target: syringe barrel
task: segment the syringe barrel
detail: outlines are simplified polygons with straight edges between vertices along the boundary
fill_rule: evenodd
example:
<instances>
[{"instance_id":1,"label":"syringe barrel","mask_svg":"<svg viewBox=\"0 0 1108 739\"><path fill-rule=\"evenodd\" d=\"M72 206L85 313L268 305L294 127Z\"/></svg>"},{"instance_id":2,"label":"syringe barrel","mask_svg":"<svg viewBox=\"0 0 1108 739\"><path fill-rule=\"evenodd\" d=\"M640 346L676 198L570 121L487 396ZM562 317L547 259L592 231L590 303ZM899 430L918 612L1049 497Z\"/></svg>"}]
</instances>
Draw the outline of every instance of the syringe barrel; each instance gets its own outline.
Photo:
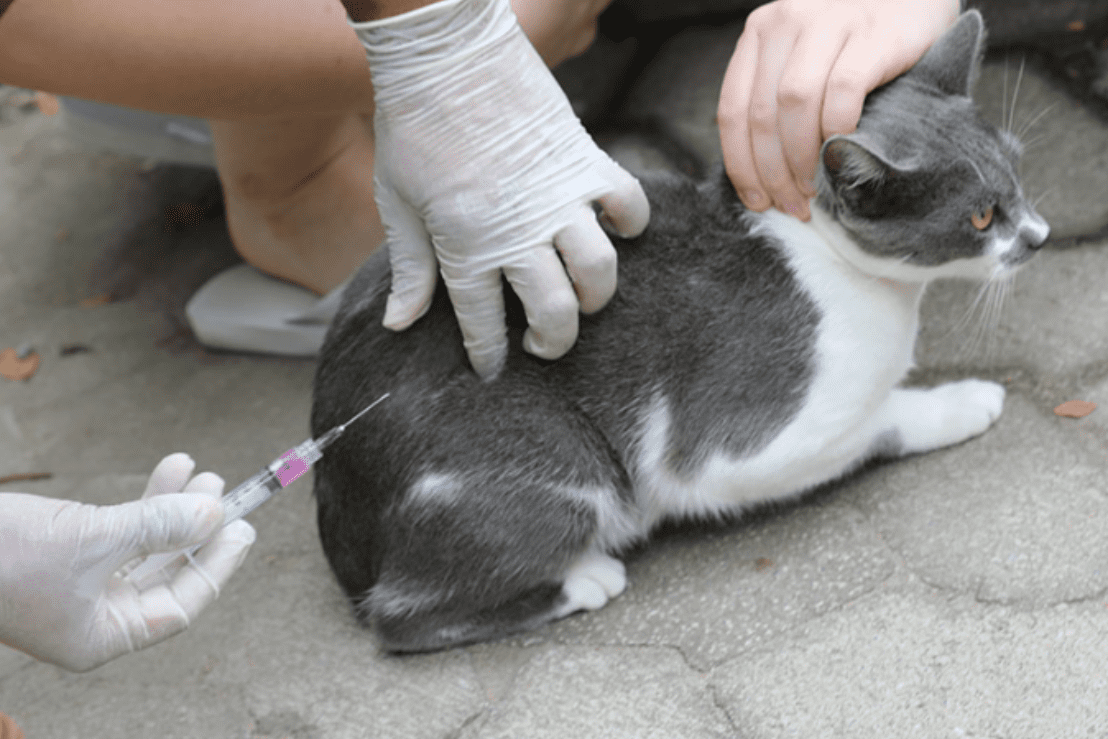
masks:
<instances>
[{"instance_id":1,"label":"syringe barrel","mask_svg":"<svg viewBox=\"0 0 1108 739\"><path fill-rule=\"evenodd\" d=\"M240 518L253 510L283 487L276 473L267 467L263 469L224 495L222 501L224 512L224 525Z\"/></svg>"},{"instance_id":2,"label":"syringe barrel","mask_svg":"<svg viewBox=\"0 0 1108 739\"><path fill-rule=\"evenodd\" d=\"M222 500L224 511L224 525L242 517L254 509L283 487L277 473L266 467L226 494ZM194 553L202 545L197 545L184 550L151 554L127 575L127 579L141 587L145 578L156 573L181 556ZM282 459L278 459L272 464L277 465Z\"/></svg>"}]
</instances>

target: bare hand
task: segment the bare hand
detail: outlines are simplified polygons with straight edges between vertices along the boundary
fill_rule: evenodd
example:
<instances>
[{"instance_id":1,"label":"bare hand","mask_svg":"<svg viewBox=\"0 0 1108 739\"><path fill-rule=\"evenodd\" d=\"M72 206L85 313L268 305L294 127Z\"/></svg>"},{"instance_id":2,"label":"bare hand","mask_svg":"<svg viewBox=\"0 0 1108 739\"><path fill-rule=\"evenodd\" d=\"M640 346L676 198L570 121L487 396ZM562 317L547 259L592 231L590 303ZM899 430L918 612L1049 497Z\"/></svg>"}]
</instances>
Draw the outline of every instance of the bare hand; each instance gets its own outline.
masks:
<instances>
[{"instance_id":1,"label":"bare hand","mask_svg":"<svg viewBox=\"0 0 1108 739\"><path fill-rule=\"evenodd\" d=\"M730 62L722 86L718 114L724 160L727 172L746 207L761 212L772 206L806 221L810 216L807 200L815 195L814 182L820 145L830 135L850 133L856 128L866 94L909 69L958 16L960 0L777 0L752 11Z\"/></svg>"}]
</instances>

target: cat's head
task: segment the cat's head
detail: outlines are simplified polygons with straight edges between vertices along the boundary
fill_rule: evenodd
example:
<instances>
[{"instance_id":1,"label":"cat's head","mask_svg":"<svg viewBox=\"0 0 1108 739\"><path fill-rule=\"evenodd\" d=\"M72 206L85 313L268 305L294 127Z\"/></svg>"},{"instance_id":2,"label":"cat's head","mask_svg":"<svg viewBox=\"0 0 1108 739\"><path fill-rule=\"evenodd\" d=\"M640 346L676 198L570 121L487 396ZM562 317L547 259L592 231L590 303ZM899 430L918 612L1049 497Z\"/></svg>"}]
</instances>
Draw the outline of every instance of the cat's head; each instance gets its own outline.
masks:
<instances>
[{"instance_id":1,"label":"cat's head","mask_svg":"<svg viewBox=\"0 0 1108 739\"><path fill-rule=\"evenodd\" d=\"M1021 147L1015 136L981 119L970 96L978 73L984 45L984 24L977 10L964 13L911 70L868 96L858 128L853 134L828 138L821 151L818 205L845 230L858 250L853 256L868 271L884 277L922 281L941 276L984 278L1006 275L1027 260L1045 241L1050 228L1025 199L1017 175Z\"/></svg>"}]
</instances>

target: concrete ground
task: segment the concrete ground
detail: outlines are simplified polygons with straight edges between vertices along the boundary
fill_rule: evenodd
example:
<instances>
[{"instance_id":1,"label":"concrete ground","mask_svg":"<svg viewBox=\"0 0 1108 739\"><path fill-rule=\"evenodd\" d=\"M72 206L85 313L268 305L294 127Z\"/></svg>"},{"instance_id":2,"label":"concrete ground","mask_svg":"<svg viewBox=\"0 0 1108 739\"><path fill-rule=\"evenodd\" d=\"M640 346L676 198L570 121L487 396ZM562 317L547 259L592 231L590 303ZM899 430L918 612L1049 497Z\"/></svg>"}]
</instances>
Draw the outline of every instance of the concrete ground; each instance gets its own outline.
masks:
<instances>
[{"instance_id":1,"label":"concrete ground","mask_svg":"<svg viewBox=\"0 0 1108 739\"><path fill-rule=\"evenodd\" d=\"M33 739L161 737L475 739L510 737L698 738L1108 737L1108 242L1080 238L1108 223L1108 128L1043 72L1028 68L1013 112L1017 128L1035 119L1024 166L1026 187L1058 237L1020 277L996 325L970 313L976 287L939 284L926 302L916 382L974 375L1006 383L1006 411L993 431L953 449L872 468L793 507L763 513L727 526L673 527L628 559L629 590L602 611L576 616L521 638L425 656L398 658L380 654L372 633L357 626L321 554L308 482L300 482L250 517L260 536L244 566L212 607L183 635L87 674L77 675L0 650L0 707ZM42 356L37 374L27 381L0 380L0 475L50 471L50 480L10 484L7 488L104 504L136 497L154 464L168 452L184 450L234 484L306 435L314 361L207 353L180 329L181 305L202 279L234 261L209 172L161 167L150 171L130 159L84 150L68 139L62 120L9 100L0 115L0 349L28 344ZM714 97L737 27L686 29L639 71L622 104L625 119L651 125L603 138L631 168L649 168L663 161L642 130L666 130L686 153L715 156ZM995 121L1014 96L1019 54L989 62L978 98ZM1080 420L1057 417L1053 407L1072 398L1098 402L1101 409Z\"/></svg>"}]
</instances>

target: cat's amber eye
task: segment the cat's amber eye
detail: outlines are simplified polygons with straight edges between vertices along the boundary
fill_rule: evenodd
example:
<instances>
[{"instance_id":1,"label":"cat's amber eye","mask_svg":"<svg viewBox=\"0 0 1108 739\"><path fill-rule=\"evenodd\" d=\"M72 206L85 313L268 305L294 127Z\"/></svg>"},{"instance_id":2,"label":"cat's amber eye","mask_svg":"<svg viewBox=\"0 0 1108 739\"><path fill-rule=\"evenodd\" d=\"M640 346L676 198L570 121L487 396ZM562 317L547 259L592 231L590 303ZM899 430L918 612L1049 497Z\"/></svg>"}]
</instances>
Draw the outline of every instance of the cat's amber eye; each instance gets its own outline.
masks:
<instances>
[{"instance_id":1,"label":"cat's amber eye","mask_svg":"<svg viewBox=\"0 0 1108 739\"><path fill-rule=\"evenodd\" d=\"M986 229L992 223L993 217L993 208L989 207L981 211L974 212L971 216L971 220L972 224L977 230L982 231Z\"/></svg>"}]
</instances>

